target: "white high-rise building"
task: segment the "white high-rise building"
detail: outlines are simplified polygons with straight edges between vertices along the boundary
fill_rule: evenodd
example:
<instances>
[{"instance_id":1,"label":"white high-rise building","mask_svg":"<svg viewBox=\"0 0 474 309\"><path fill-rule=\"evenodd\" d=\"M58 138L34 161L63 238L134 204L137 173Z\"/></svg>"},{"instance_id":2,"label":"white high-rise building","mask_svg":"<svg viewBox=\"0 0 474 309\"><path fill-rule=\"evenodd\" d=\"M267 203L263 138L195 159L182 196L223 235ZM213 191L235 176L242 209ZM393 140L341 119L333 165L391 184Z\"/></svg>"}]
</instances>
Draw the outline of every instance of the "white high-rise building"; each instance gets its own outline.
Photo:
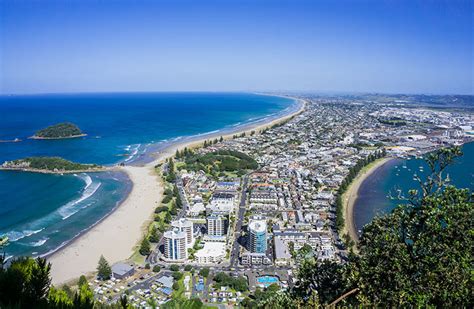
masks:
<instances>
[{"instance_id":1,"label":"white high-rise building","mask_svg":"<svg viewBox=\"0 0 474 309\"><path fill-rule=\"evenodd\" d=\"M259 216L255 216L250 218L248 227L249 233L249 248L250 252L255 253L265 253L267 249L267 224L265 218Z\"/></svg>"},{"instance_id":2,"label":"white high-rise building","mask_svg":"<svg viewBox=\"0 0 474 309\"><path fill-rule=\"evenodd\" d=\"M188 247L192 247L194 242L193 231L193 222L185 218L181 218L181 219L171 222L171 227L174 228L178 229L180 231L185 233L186 235L186 244Z\"/></svg>"},{"instance_id":3,"label":"white high-rise building","mask_svg":"<svg viewBox=\"0 0 474 309\"><path fill-rule=\"evenodd\" d=\"M226 219L223 215L211 214L211 215L207 217L207 232L209 236L223 236L226 234L225 229Z\"/></svg>"},{"instance_id":4,"label":"white high-rise building","mask_svg":"<svg viewBox=\"0 0 474 309\"><path fill-rule=\"evenodd\" d=\"M172 230L164 232L164 256L166 260L173 261L185 261L187 258L186 237L186 233L176 228Z\"/></svg>"}]
</instances>

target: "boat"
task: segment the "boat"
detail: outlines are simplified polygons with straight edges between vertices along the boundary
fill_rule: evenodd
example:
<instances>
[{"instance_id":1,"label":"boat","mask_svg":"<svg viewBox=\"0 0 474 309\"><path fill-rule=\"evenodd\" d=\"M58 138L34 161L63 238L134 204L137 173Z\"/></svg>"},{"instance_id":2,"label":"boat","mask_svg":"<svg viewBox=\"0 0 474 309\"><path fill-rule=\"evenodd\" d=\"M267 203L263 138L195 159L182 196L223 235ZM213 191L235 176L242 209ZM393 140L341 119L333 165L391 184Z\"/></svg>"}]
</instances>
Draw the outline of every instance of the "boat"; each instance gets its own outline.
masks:
<instances>
[{"instance_id":1,"label":"boat","mask_svg":"<svg viewBox=\"0 0 474 309\"><path fill-rule=\"evenodd\" d=\"M4 236L0 236L0 246L3 246L7 244L9 239L5 234Z\"/></svg>"}]
</instances>

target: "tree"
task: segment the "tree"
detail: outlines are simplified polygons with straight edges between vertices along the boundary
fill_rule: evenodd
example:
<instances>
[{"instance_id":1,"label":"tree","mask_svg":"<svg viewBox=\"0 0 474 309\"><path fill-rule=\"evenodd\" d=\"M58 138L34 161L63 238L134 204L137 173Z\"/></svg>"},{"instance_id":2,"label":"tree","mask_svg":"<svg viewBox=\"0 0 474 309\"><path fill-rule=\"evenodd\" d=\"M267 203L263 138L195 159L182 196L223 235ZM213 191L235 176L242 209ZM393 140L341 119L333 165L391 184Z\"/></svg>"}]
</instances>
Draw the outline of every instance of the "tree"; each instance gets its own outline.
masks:
<instances>
[{"instance_id":1,"label":"tree","mask_svg":"<svg viewBox=\"0 0 474 309\"><path fill-rule=\"evenodd\" d=\"M199 272L199 275L206 278L208 277L210 271L208 267L206 267L202 268Z\"/></svg>"},{"instance_id":2,"label":"tree","mask_svg":"<svg viewBox=\"0 0 474 309\"><path fill-rule=\"evenodd\" d=\"M284 297L286 308L306 302L317 292L317 301L333 306L342 305L369 307L469 307L474 301L472 273L472 249L474 245L474 236L472 232L474 224L474 199L471 191L452 187L443 175L445 169L462 153L458 147L434 151L425 157L431 172L423 182L419 177L420 190L409 190L406 203L397 207L389 214L376 218L364 227L358 246L359 254L349 253L349 263L340 265L329 262L317 263L313 260L303 262L298 271L298 281L295 287ZM275 297L271 305L278 309L279 297ZM370 160L384 155L384 151L376 153ZM291 303L286 303L288 298L295 300Z\"/></svg>"},{"instance_id":3,"label":"tree","mask_svg":"<svg viewBox=\"0 0 474 309\"><path fill-rule=\"evenodd\" d=\"M180 195L178 194L176 198L176 207L181 208L183 207L183 203Z\"/></svg>"},{"instance_id":4,"label":"tree","mask_svg":"<svg viewBox=\"0 0 474 309\"><path fill-rule=\"evenodd\" d=\"M126 294L122 294L124 295L121 295L119 300L120 304L123 309L127 309L129 306L128 298Z\"/></svg>"},{"instance_id":5,"label":"tree","mask_svg":"<svg viewBox=\"0 0 474 309\"><path fill-rule=\"evenodd\" d=\"M169 158L168 165L168 175L165 180L171 183L175 182L176 178L174 162L172 158Z\"/></svg>"},{"instance_id":6,"label":"tree","mask_svg":"<svg viewBox=\"0 0 474 309\"><path fill-rule=\"evenodd\" d=\"M411 190L406 204L398 207L390 214L382 217L376 218L364 228L359 245L360 255L355 261L356 284L361 289L358 298L362 303L379 304L394 306L427 307L431 306L464 307L474 303L472 272L472 249L474 245L474 234L470 232L474 225L474 202L472 194L466 189L458 189L449 185L443 175L444 170L461 154L459 147L439 150L428 155L426 159L431 171L426 180L420 181L421 191Z\"/></svg>"},{"instance_id":7,"label":"tree","mask_svg":"<svg viewBox=\"0 0 474 309\"><path fill-rule=\"evenodd\" d=\"M146 263L145 265L145 269L150 269L151 267L149 263Z\"/></svg>"},{"instance_id":8,"label":"tree","mask_svg":"<svg viewBox=\"0 0 474 309\"><path fill-rule=\"evenodd\" d=\"M94 305L93 294L88 285L84 284L75 295L73 300L66 289L56 289L50 285L51 280L50 273L51 265L45 259L39 258L35 259L23 257L19 257L14 259L7 269L0 269L0 308L56 308L67 309L79 308L92 309Z\"/></svg>"},{"instance_id":9,"label":"tree","mask_svg":"<svg viewBox=\"0 0 474 309\"><path fill-rule=\"evenodd\" d=\"M183 275L182 273L178 271L174 271L172 274L172 278L173 276L174 280L178 280L182 279Z\"/></svg>"},{"instance_id":10,"label":"tree","mask_svg":"<svg viewBox=\"0 0 474 309\"><path fill-rule=\"evenodd\" d=\"M176 291L177 290L179 289L179 283L178 282L174 282L172 286L172 289Z\"/></svg>"},{"instance_id":11,"label":"tree","mask_svg":"<svg viewBox=\"0 0 474 309\"><path fill-rule=\"evenodd\" d=\"M161 267L158 265L154 265L153 268L153 272L156 272L157 273L161 271Z\"/></svg>"},{"instance_id":12,"label":"tree","mask_svg":"<svg viewBox=\"0 0 474 309\"><path fill-rule=\"evenodd\" d=\"M179 266L175 264L173 264L170 266L170 270L174 272L179 271Z\"/></svg>"},{"instance_id":13,"label":"tree","mask_svg":"<svg viewBox=\"0 0 474 309\"><path fill-rule=\"evenodd\" d=\"M49 291L48 298L48 304L50 308L70 308L73 306L73 302L69 296L64 290L60 289L56 289L56 288L52 286Z\"/></svg>"},{"instance_id":14,"label":"tree","mask_svg":"<svg viewBox=\"0 0 474 309\"><path fill-rule=\"evenodd\" d=\"M140 246L139 253L144 256L150 255L151 251L150 243L147 237L144 237L142 241Z\"/></svg>"},{"instance_id":15,"label":"tree","mask_svg":"<svg viewBox=\"0 0 474 309\"><path fill-rule=\"evenodd\" d=\"M184 270L189 272L190 271L192 270L192 266L190 265L185 265Z\"/></svg>"},{"instance_id":16,"label":"tree","mask_svg":"<svg viewBox=\"0 0 474 309\"><path fill-rule=\"evenodd\" d=\"M150 242L155 243L159 242L160 238L158 232L158 231L155 225L153 225L150 231L149 240Z\"/></svg>"},{"instance_id":17,"label":"tree","mask_svg":"<svg viewBox=\"0 0 474 309\"><path fill-rule=\"evenodd\" d=\"M98 277L102 280L106 280L110 279L112 274L112 270L109 264L102 254L99 260L97 269L98 273ZM79 286L82 287L82 286L83 285Z\"/></svg>"},{"instance_id":18,"label":"tree","mask_svg":"<svg viewBox=\"0 0 474 309\"><path fill-rule=\"evenodd\" d=\"M171 222L172 218L170 213L168 212L167 211L164 218L164 222L167 223L167 224Z\"/></svg>"},{"instance_id":19,"label":"tree","mask_svg":"<svg viewBox=\"0 0 474 309\"><path fill-rule=\"evenodd\" d=\"M78 281L78 287L79 287L85 284L88 284L88 281L84 275L81 275Z\"/></svg>"},{"instance_id":20,"label":"tree","mask_svg":"<svg viewBox=\"0 0 474 309\"><path fill-rule=\"evenodd\" d=\"M90 309L94 308L94 295L92 291L88 285L82 285L79 289L78 293L76 293L74 298L73 301L73 307L75 308L79 308Z\"/></svg>"},{"instance_id":21,"label":"tree","mask_svg":"<svg viewBox=\"0 0 474 309\"><path fill-rule=\"evenodd\" d=\"M33 304L38 304L45 303L47 298L51 282L50 273L51 268L51 264L47 262L45 258L37 258L36 262L32 268L30 278L30 282L28 290L28 294L30 294L30 298Z\"/></svg>"},{"instance_id":22,"label":"tree","mask_svg":"<svg viewBox=\"0 0 474 309\"><path fill-rule=\"evenodd\" d=\"M198 309L203 308L203 304L201 300L198 298L185 299L181 298L175 298L177 299L172 299L166 303L162 304L160 308L169 309L183 308L190 309Z\"/></svg>"},{"instance_id":23,"label":"tree","mask_svg":"<svg viewBox=\"0 0 474 309\"><path fill-rule=\"evenodd\" d=\"M334 262L326 261L319 263L315 259L312 258L303 260L298 270L298 280L295 288L293 291L299 298L306 299L315 291L318 293L319 301L324 304L328 304L347 289L347 282L344 277L345 273L344 271L345 266Z\"/></svg>"}]
</instances>

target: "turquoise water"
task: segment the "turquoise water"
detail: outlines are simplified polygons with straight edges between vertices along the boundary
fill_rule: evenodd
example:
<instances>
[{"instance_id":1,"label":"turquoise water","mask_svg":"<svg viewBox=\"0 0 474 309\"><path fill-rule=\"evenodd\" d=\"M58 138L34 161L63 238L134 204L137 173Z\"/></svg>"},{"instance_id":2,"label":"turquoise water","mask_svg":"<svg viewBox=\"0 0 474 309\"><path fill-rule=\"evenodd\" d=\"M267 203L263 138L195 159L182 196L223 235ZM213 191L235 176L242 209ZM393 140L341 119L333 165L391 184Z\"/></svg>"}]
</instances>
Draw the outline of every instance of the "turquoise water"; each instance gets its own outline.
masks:
<instances>
[{"instance_id":1,"label":"turquoise water","mask_svg":"<svg viewBox=\"0 0 474 309\"><path fill-rule=\"evenodd\" d=\"M257 281L257 284L260 284L266 287L270 286L272 284L280 282L278 281L280 280L276 277L272 276L260 276L262 277L258 277L256 281Z\"/></svg>"},{"instance_id":2,"label":"turquoise water","mask_svg":"<svg viewBox=\"0 0 474 309\"><path fill-rule=\"evenodd\" d=\"M418 159L404 160L396 159L387 163L373 172L362 184L359 190L357 199L354 206L354 220L356 228L360 230L376 216L389 212L402 202L399 198L408 192L409 189L419 189L419 185L413 178L415 173L423 179L423 175L427 174L428 168L425 162ZM464 155L456 160L454 164L448 168L445 175L449 175L452 184L462 188L467 188L474 190L474 157L474 143L468 143L462 147Z\"/></svg>"},{"instance_id":3,"label":"turquoise water","mask_svg":"<svg viewBox=\"0 0 474 309\"><path fill-rule=\"evenodd\" d=\"M118 94L85 94L18 96L0 96L0 140L22 139L22 142L0 142L0 162L30 156L60 156L73 161L108 165L123 162L127 164L139 164L150 160L149 153L180 139L184 139L209 132L228 131L249 123L261 121L296 108L293 100L279 97L237 93L122 93ZM11 241L6 250L8 255L38 255L50 252L65 244L112 211L129 192L132 184L123 173L95 173L72 175L50 175L5 171L0 171L0 235L7 234ZM27 138L39 129L63 121L75 122L87 135L83 138L64 140L32 140Z\"/></svg>"}]
</instances>

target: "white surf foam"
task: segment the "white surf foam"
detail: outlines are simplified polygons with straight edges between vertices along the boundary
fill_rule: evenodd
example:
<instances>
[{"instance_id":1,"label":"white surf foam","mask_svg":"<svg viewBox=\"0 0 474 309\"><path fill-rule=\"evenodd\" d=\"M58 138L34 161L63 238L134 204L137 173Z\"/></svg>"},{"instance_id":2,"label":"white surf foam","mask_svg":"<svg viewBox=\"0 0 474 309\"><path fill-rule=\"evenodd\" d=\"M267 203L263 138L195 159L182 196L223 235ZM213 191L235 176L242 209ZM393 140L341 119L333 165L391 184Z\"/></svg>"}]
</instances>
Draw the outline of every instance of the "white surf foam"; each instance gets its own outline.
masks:
<instances>
[{"instance_id":1,"label":"white surf foam","mask_svg":"<svg viewBox=\"0 0 474 309\"><path fill-rule=\"evenodd\" d=\"M42 246L45 242L46 244L47 239L48 240L50 239L46 237L46 238L41 239L35 242L31 242L29 245L33 247L37 247Z\"/></svg>"},{"instance_id":2,"label":"white surf foam","mask_svg":"<svg viewBox=\"0 0 474 309\"><path fill-rule=\"evenodd\" d=\"M127 162L131 160L137 155L139 150L141 146L141 144L138 144L134 145L130 145L126 147L129 148L125 150L130 151L131 149L131 152L128 157L128 158L123 161L126 162Z\"/></svg>"},{"instance_id":3,"label":"white surf foam","mask_svg":"<svg viewBox=\"0 0 474 309\"><path fill-rule=\"evenodd\" d=\"M64 220L68 218L76 213L81 209L86 208L78 206L78 204L92 196L97 190L101 186L101 182L93 182L92 178L88 174L84 174L78 177L82 178L86 184L86 186L83 191L81 195L78 199L71 201L66 204L58 209L57 211Z\"/></svg>"},{"instance_id":4,"label":"white surf foam","mask_svg":"<svg viewBox=\"0 0 474 309\"><path fill-rule=\"evenodd\" d=\"M15 231L11 231L7 233L6 234L9 239L10 242L14 242L24 238L38 233L45 229L43 228L36 230L31 230Z\"/></svg>"}]
</instances>

